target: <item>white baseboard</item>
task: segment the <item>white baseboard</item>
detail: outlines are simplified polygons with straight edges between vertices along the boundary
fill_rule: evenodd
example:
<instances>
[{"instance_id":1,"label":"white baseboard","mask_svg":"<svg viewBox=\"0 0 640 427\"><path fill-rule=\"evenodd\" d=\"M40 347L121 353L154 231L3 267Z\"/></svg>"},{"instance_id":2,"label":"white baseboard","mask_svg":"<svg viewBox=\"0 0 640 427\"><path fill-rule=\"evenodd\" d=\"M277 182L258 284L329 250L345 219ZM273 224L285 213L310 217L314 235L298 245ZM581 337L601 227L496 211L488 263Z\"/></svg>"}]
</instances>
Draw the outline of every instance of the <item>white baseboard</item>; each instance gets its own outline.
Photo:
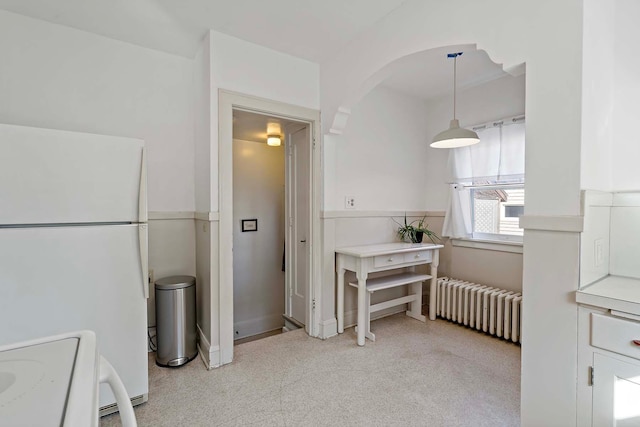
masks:
<instances>
[{"instance_id":1,"label":"white baseboard","mask_svg":"<svg viewBox=\"0 0 640 427\"><path fill-rule=\"evenodd\" d=\"M259 334L281 328L284 322L282 317L282 313L279 313L270 315L258 317L234 323L234 339L239 339Z\"/></svg>"},{"instance_id":2,"label":"white baseboard","mask_svg":"<svg viewBox=\"0 0 640 427\"><path fill-rule=\"evenodd\" d=\"M202 331L199 325L197 325L198 333L199 337L198 350L200 356L205 366L209 370L220 366L220 351L219 346L211 346L211 345Z\"/></svg>"},{"instance_id":3,"label":"white baseboard","mask_svg":"<svg viewBox=\"0 0 640 427\"><path fill-rule=\"evenodd\" d=\"M319 337L321 339L326 339L337 335L337 318L333 318L328 320L320 322L320 326Z\"/></svg>"}]
</instances>

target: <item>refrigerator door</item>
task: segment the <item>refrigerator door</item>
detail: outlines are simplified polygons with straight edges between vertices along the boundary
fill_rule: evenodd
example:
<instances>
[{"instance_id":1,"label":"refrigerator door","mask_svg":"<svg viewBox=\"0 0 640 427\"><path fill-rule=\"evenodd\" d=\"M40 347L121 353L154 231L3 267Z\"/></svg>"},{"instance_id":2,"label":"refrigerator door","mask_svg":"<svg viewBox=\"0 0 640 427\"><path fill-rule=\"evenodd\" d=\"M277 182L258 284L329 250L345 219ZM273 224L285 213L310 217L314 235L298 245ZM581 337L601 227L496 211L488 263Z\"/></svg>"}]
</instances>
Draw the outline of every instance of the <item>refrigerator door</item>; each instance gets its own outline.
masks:
<instances>
[{"instance_id":1,"label":"refrigerator door","mask_svg":"<svg viewBox=\"0 0 640 427\"><path fill-rule=\"evenodd\" d=\"M95 331L100 354L109 360L122 379L130 397L146 396L148 392L148 377L146 300L144 296L142 278L140 238L140 228L146 232L146 224L138 225L109 225L62 227L8 228L0 229L0 331L0 345L73 331L85 329ZM114 403L115 399L106 385L100 385L100 407Z\"/></svg>"},{"instance_id":2,"label":"refrigerator door","mask_svg":"<svg viewBox=\"0 0 640 427\"><path fill-rule=\"evenodd\" d=\"M144 164L144 145L142 140L10 125L0 125L0 225L105 222L146 222L146 172Z\"/></svg>"}]
</instances>

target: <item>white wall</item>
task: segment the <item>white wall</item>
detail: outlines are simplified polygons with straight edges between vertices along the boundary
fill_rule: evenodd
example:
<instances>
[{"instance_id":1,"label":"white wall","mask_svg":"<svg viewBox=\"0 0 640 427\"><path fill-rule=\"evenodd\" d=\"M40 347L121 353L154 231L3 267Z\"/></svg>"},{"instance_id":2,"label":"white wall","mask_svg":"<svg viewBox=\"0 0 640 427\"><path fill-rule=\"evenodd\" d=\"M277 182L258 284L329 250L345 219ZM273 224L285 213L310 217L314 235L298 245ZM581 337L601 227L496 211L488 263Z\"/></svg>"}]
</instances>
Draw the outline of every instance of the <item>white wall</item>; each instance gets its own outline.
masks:
<instances>
[{"instance_id":1,"label":"white wall","mask_svg":"<svg viewBox=\"0 0 640 427\"><path fill-rule=\"evenodd\" d=\"M241 338L280 328L284 325L283 319L285 292L285 275L282 269L285 232L284 222L285 194L285 167L284 146L272 147L262 143L233 139L233 181L234 299L234 330L235 338ZM258 230L254 232L242 232L240 222L244 219L258 219Z\"/></svg>"},{"instance_id":2,"label":"white wall","mask_svg":"<svg viewBox=\"0 0 640 427\"><path fill-rule=\"evenodd\" d=\"M640 159L640 140L637 129L637 119L640 114L640 108L638 101L640 94L640 57L633 53L637 52L637 42L640 37L640 29L637 24L637 18L640 14L640 2L632 0L615 0L614 43L613 51L615 56L613 120L614 124L613 137L613 151L611 159L612 181L612 190L640 190L640 175L637 170L638 159Z\"/></svg>"},{"instance_id":3,"label":"white wall","mask_svg":"<svg viewBox=\"0 0 640 427\"><path fill-rule=\"evenodd\" d=\"M614 91L616 52L614 37L615 2L605 2L598 0L584 0L583 75L582 115L581 184L583 189L609 191L612 186L611 158L613 149Z\"/></svg>"},{"instance_id":4,"label":"white wall","mask_svg":"<svg viewBox=\"0 0 640 427\"><path fill-rule=\"evenodd\" d=\"M428 152L425 138L427 111L423 102L418 99L380 85L367 95L352 111L349 126L341 137L337 138L331 158L325 157L325 175L333 174L334 188L325 188L325 211L345 210L345 196L355 196L355 210L387 210L391 207L395 210L425 210L429 199L424 187L428 174L425 164L429 156L441 154Z\"/></svg>"},{"instance_id":5,"label":"white wall","mask_svg":"<svg viewBox=\"0 0 640 427\"><path fill-rule=\"evenodd\" d=\"M320 104L319 95L319 68L318 64L270 49L211 30L212 70L213 81L216 87L232 91L318 110Z\"/></svg>"},{"instance_id":6,"label":"white wall","mask_svg":"<svg viewBox=\"0 0 640 427\"><path fill-rule=\"evenodd\" d=\"M583 110L582 165L581 178L582 188L606 191L621 191L636 190L640 188L640 177L636 172L636 159L640 157L640 148L636 130L635 121L640 111L637 100L640 95L640 59L632 53L636 47L640 32L634 19L640 12L640 3L632 0L618 0L614 2L602 2L595 0L586 0L585 4L584 25L584 53Z\"/></svg>"}]
</instances>

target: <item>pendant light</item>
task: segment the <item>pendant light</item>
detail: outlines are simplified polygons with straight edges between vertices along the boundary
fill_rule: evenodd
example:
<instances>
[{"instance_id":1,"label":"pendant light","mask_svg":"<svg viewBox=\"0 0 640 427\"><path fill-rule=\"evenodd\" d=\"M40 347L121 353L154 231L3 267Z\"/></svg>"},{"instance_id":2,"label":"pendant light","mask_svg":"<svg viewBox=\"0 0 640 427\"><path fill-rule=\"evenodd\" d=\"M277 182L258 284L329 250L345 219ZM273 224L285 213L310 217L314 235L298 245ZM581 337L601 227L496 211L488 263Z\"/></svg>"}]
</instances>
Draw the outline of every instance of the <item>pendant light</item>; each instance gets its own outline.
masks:
<instances>
[{"instance_id":1,"label":"pendant light","mask_svg":"<svg viewBox=\"0 0 640 427\"><path fill-rule=\"evenodd\" d=\"M434 148L454 148L468 146L478 143L479 139L478 135L473 131L459 127L459 122L456 117L456 71L457 57L462 55L463 51L458 53L451 53L446 56L454 59L454 74L453 97L453 119L451 120L449 129L439 133L433 138L433 142L429 145Z\"/></svg>"}]
</instances>

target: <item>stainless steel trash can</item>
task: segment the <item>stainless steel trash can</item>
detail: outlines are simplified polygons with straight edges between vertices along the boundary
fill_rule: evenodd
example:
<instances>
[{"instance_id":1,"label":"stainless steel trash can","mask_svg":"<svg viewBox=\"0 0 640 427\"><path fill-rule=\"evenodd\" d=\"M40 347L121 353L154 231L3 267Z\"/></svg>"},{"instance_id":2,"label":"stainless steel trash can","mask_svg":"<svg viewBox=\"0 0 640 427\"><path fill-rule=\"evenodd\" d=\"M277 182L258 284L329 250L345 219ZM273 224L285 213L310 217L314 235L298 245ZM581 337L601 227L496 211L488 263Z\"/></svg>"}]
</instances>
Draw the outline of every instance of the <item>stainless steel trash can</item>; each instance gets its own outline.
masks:
<instances>
[{"instance_id":1,"label":"stainless steel trash can","mask_svg":"<svg viewBox=\"0 0 640 427\"><path fill-rule=\"evenodd\" d=\"M161 366L177 367L183 365L193 359L197 355L196 334L195 278L191 276L171 276L155 281L155 299L157 344L156 363Z\"/></svg>"}]
</instances>

